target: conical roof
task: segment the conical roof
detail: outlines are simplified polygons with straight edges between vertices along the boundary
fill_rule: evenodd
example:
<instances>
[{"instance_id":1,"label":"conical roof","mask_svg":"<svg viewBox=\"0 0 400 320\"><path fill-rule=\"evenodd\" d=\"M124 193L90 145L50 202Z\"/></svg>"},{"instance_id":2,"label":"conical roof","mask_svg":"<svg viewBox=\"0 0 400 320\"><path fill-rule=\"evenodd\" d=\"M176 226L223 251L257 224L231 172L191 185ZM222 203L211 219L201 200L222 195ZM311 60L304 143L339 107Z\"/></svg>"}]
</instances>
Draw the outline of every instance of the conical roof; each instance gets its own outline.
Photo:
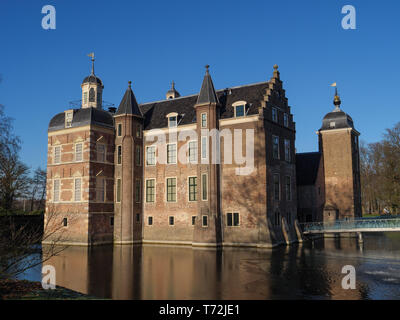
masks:
<instances>
[{"instance_id":1,"label":"conical roof","mask_svg":"<svg viewBox=\"0 0 400 320\"><path fill-rule=\"evenodd\" d=\"M204 77L202 85L196 104L219 103L218 99L216 95L212 79L208 69L209 67L207 64L206 69L206 73Z\"/></svg>"},{"instance_id":2,"label":"conical roof","mask_svg":"<svg viewBox=\"0 0 400 320\"><path fill-rule=\"evenodd\" d=\"M140 110L134 94L131 88L131 83L129 80L129 85L126 91L115 115L128 114L136 115L137 116L142 117L142 114Z\"/></svg>"}]
</instances>

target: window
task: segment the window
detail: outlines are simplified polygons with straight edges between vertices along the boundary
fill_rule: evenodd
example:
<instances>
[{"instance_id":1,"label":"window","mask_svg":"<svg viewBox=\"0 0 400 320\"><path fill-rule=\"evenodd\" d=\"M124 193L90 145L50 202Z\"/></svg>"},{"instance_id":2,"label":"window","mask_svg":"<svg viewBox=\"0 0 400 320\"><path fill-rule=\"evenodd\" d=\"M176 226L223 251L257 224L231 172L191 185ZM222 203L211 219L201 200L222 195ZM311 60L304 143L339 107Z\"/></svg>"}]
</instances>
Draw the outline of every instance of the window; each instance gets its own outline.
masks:
<instances>
[{"instance_id":1,"label":"window","mask_svg":"<svg viewBox=\"0 0 400 320\"><path fill-rule=\"evenodd\" d=\"M151 146L146 148L146 165L155 165L156 163L156 148L155 146Z\"/></svg>"},{"instance_id":2,"label":"window","mask_svg":"<svg viewBox=\"0 0 400 320\"><path fill-rule=\"evenodd\" d=\"M150 216L148 218L148 225L153 225L153 218L154 217Z\"/></svg>"},{"instance_id":3,"label":"window","mask_svg":"<svg viewBox=\"0 0 400 320\"><path fill-rule=\"evenodd\" d=\"M169 218L169 225L172 226L174 225L174 218L175 217L171 216Z\"/></svg>"},{"instance_id":4,"label":"window","mask_svg":"<svg viewBox=\"0 0 400 320\"><path fill-rule=\"evenodd\" d=\"M208 217L207 215L203 215L202 218L202 225L203 227L207 227L208 225Z\"/></svg>"},{"instance_id":5,"label":"window","mask_svg":"<svg viewBox=\"0 0 400 320\"><path fill-rule=\"evenodd\" d=\"M196 221L196 216L192 216L192 225L195 225Z\"/></svg>"},{"instance_id":6,"label":"window","mask_svg":"<svg viewBox=\"0 0 400 320\"><path fill-rule=\"evenodd\" d=\"M208 138L203 136L201 139L201 143L202 143L201 145L202 159L207 159L207 143Z\"/></svg>"},{"instance_id":7,"label":"window","mask_svg":"<svg viewBox=\"0 0 400 320\"><path fill-rule=\"evenodd\" d=\"M286 200L288 201L292 200L291 197L292 199L291 190L291 178L290 176L286 176L285 186L286 196Z\"/></svg>"},{"instance_id":8,"label":"window","mask_svg":"<svg viewBox=\"0 0 400 320\"><path fill-rule=\"evenodd\" d=\"M279 155L279 138L278 136L274 136L272 137L273 141L273 157L274 159L278 159L280 158Z\"/></svg>"},{"instance_id":9,"label":"window","mask_svg":"<svg viewBox=\"0 0 400 320\"><path fill-rule=\"evenodd\" d=\"M291 158L290 145L290 140L286 139L284 140L285 148L285 161L290 162Z\"/></svg>"},{"instance_id":10,"label":"window","mask_svg":"<svg viewBox=\"0 0 400 320\"><path fill-rule=\"evenodd\" d=\"M176 164L177 157L176 153L177 145L175 144L168 144L167 147L167 163L170 164Z\"/></svg>"},{"instance_id":11,"label":"window","mask_svg":"<svg viewBox=\"0 0 400 320\"><path fill-rule=\"evenodd\" d=\"M88 102L88 93L86 92L83 93L83 98L84 104L87 104Z\"/></svg>"},{"instance_id":12,"label":"window","mask_svg":"<svg viewBox=\"0 0 400 320\"><path fill-rule=\"evenodd\" d=\"M138 212L136 215L136 223L140 223L140 215Z\"/></svg>"},{"instance_id":13,"label":"window","mask_svg":"<svg viewBox=\"0 0 400 320\"><path fill-rule=\"evenodd\" d=\"M141 138L141 132L142 128L140 124L138 124L136 128L136 136L137 138Z\"/></svg>"},{"instance_id":14,"label":"window","mask_svg":"<svg viewBox=\"0 0 400 320\"><path fill-rule=\"evenodd\" d=\"M189 162L192 163L197 163L197 141L190 141L189 144Z\"/></svg>"},{"instance_id":15,"label":"window","mask_svg":"<svg viewBox=\"0 0 400 320\"><path fill-rule=\"evenodd\" d=\"M114 226L114 217L110 217L110 226Z\"/></svg>"},{"instance_id":16,"label":"window","mask_svg":"<svg viewBox=\"0 0 400 320\"><path fill-rule=\"evenodd\" d=\"M207 174L202 174L202 200L206 201L208 196L208 192L207 179Z\"/></svg>"},{"instance_id":17,"label":"window","mask_svg":"<svg viewBox=\"0 0 400 320\"><path fill-rule=\"evenodd\" d=\"M75 161L82 161L82 143L79 143L75 145Z\"/></svg>"},{"instance_id":18,"label":"window","mask_svg":"<svg viewBox=\"0 0 400 320\"><path fill-rule=\"evenodd\" d=\"M237 213L227 213L227 226L239 226L239 213L235 212Z\"/></svg>"},{"instance_id":19,"label":"window","mask_svg":"<svg viewBox=\"0 0 400 320\"><path fill-rule=\"evenodd\" d=\"M197 177L189 177L189 201L197 201Z\"/></svg>"},{"instance_id":20,"label":"window","mask_svg":"<svg viewBox=\"0 0 400 320\"><path fill-rule=\"evenodd\" d=\"M275 226L279 226L280 224L280 214L279 212L275 212L274 217L274 224Z\"/></svg>"},{"instance_id":21,"label":"window","mask_svg":"<svg viewBox=\"0 0 400 320\"><path fill-rule=\"evenodd\" d=\"M77 201L81 201L81 178L77 178L75 179L74 188L74 200Z\"/></svg>"},{"instance_id":22,"label":"window","mask_svg":"<svg viewBox=\"0 0 400 320\"><path fill-rule=\"evenodd\" d=\"M146 202L151 203L153 203L155 200L155 179L149 179L147 180L146 181Z\"/></svg>"},{"instance_id":23,"label":"window","mask_svg":"<svg viewBox=\"0 0 400 320\"><path fill-rule=\"evenodd\" d=\"M207 128L207 115L206 113L202 113L201 116L201 127L203 128Z\"/></svg>"},{"instance_id":24,"label":"window","mask_svg":"<svg viewBox=\"0 0 400 320\"><path fill-rule=\"evenodd\" d=\"M56 179L58 180L54 180L54 184L53 189L54 189L53 194L53 201L56 202L60 201L60 180Z\"/></svg>"},{"instance_id":25,"label":"window","mask_svg":"<svg viewBox=\"0 0 400 320\"><path fill-rule=\"evenodd\" d=\"M279 174L274 174L273 177L273 190L274 200L279 201L280 199L280 181Z\"/></svg>"},{"instance_id":26,"label":"window","mask_svg":"<svg viewBox=\"0 0 400 320\"><path fill-rule=\"evenodd\" d=\"M121 202L121 179L117 179L116 197L116 202Z\"/></svg>"},{"instance_id":27,"label":"window","mask_svg":"<svg viewBox=\"0 0 400 320\"><path fill-rule=\"evenodd\" d=\"M62 223L64 227L67 227L68 225L68 219L67 218L63 218L63 223Z\"/></svg>"},{"instance_id":28,"label":"window","mask_svg":"<svg viewBox=\"0 0 400 320\"><path fill-rule=\"evenodd\" d=\"M97 157L97 161L101 162L105 162L106 158L105 156L105 152L106 148L104 144L98 144L96 145Z\"/></svg>"},{"instance_id":29,"label":"window","mask_svg":"<svg viewBox=\"0 0 400 320\"><path fill-rule=\"evenodd\" d=\"M331 128L335 128L335 122L330 122L329 127Z\"/></svg>"},{"instance_id":30,"label":"window","mask_svg":"<svg viewBox=\"0 0 400 320\"><path fill-rule=\"evenodd\" d=\"M137 145L136 146L136 157L135 155L136 162L136 166L140 166L141 164L141 146Z\"/></svg>"},{"instance_id":31,"label":"window","mask_svg":"<svg viewBox=\"0 0 400 320\"><path fill-rule=\"evenodd\" d=\"M69 111L71 112L66 112L65 115L65 127L68 128L72 127L73 113L73 111Z\"/></svg>"},{"instance_id":32,"label":"window","mask_svg":"<svg viewBox=\"0 0 400 320\"><path fill-rule=\"evenodd\" d=\"M95 102L95 92L94 88L91 88L89 91L89 102Z\"/></svg>"},{"instance_id":33,"label":"window","mask_svg":"<svg viewBox=\"0 0 400 320\"><path fill-rule=\"evenodd\" d=\"M168 178L167 181L167 201L170 202L175 202L176 200L176 178Z\"/></svg>"},{"instance_id":34,"label":"window","mask_svg":"<svg viewBox=\"0 0 400 320\"><path fill-rule=\"evenodd\" d=\"M272 108L272 121L277 122L278 122L278 112L276 108Z\"/></svg>"},{"instance_id":35,"label":"window","mask_svg":"<svg viewBox=\"0 0 400 320\"><path fill-rule=\"evenodd\" d=\"M59 164L61 161L61 146L58 146L54 147L54 164Z\"/></svg>"},{"instance_id":36,"label":"window","mask_svg":"<svg viewBox=\"0 0 400 320\"><path fill-rule=\"evenodd\" d=\"M284 113L284 126L287 127L289 126L289 121L288 114L286 113Z\"/></svg>"},{"instance_id":37,"label":"window","mask_svg":"<svg viewBox=\"0 0 400 320\"><path fill-rule=\"evenodd\" d=\"M235 117L240 117L245 116L245 105L239 105L235 107Z\"/></svg>"},{"instance_id":38,"label":"window","mask_svg":"<svg viewBox=\"0 0 400 320\"><path fill-rule=\"evenodd\" d=\"M120 122L117 127L117 136L120 136L118 137L122 136L122 125Z\"/></svg>"},{"instance_id":39,"label":"window","mask_svg":"<svg viewBox=\"0 0 400 320\"><path fill-rule=\"evenodd\" d=\"M97 100L97 105L100 106L102 105L101 96L101 92L99 91L97 91L97 98L96 102Z\"/></svg>"},{"instance_id":40,"label":"window","mask_svg":"<svg viewBox=\"0 0 400 320\"><path fill-rule=\"evenodd\" d=\"M168 119L169 123L169 127L171 128L173 127L177 127L177 116L170 116Z\"/></svg>"},{"instance_id":41,"label":"window","mask_svg":"<svg viewBox=\"0 0 400 320\"><path fill-rule=\"evenodd\" d=\"M140 179L136 179L135 188L135 199L136 203L140 203L141 201L141 181Z\"/></svg>"},{"instance_id":42,"label":"window","mask_svg":"<svg viewBox=\"0 0 400 320\"><path fill-rule=\"evenodd\" d=\"M105 200L105 184L106 180L103 178L97 178L96 183L97 186L96 191L96 197L98 202L104 202Z\"/></svg>"},{"instance_id":43,"label":"window","mask_svg":"<svg viewBox=\"0 0 400 320\"><path fill-rule=\"evenodd\" d=\"M117 149L117 164L121 164L122 162L122 146L118 146Z\"/></svg>"}]
</instances>

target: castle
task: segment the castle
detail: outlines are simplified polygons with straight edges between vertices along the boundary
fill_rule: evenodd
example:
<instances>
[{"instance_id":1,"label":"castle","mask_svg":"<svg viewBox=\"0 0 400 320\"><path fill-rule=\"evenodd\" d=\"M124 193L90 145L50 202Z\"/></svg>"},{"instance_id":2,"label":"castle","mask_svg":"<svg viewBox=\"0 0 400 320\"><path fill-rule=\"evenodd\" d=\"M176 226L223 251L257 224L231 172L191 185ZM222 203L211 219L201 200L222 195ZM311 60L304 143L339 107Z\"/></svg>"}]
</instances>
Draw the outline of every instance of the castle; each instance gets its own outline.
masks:
<instances>
[{"instance_id":1,"label":"castle","mask_svg":"<svg viewBox=\"0 0 400 320\"><path fill-rule=\"evenodd\" d=\"M94 59L92 59L92 73L82 81L82 100L80 108L66 110L52 117L48 129L47 195L45 224L56 230L47 237L45 243L56 241L60 229L67 235L62 242L78 245L151 243L202 246L240 246L269 247L284 243L301 241L299 222L321 221L361 216L358 135L351 118L340 109L340 98L336 93L334 101L335 109L326 115L318 132L319 152L295 154L295 123L276 64L270 81L216 90L207 65L199 94L181 97L173 83L164 100L139 105L129 83L118 108L102 109L103 81L94 74Z\"/></svg>"}]
</instances>

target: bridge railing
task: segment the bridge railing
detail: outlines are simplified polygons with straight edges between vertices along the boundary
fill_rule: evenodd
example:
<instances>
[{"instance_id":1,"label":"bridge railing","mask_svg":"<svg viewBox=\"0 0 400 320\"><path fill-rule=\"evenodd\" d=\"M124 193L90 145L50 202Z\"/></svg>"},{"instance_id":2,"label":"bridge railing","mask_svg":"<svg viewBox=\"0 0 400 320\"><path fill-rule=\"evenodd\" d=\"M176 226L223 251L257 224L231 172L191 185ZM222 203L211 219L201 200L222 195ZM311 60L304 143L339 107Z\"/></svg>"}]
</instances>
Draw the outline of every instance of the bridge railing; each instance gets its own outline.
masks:
<instances>
[{"instance_id":1,"label":"bridge railing","mask_svg":"<svg viewBox=\"0 0 400 320\"><path fill-rule=\"evenodd\" d=\"M362 219L344 220L340 220L324 222L300 223L303 232L318 232L333 231L338 230L338 232L341 230L366 229L391 229L400 228L400 218L395 218L391 219Z\"/></svg>"}]
</instances>

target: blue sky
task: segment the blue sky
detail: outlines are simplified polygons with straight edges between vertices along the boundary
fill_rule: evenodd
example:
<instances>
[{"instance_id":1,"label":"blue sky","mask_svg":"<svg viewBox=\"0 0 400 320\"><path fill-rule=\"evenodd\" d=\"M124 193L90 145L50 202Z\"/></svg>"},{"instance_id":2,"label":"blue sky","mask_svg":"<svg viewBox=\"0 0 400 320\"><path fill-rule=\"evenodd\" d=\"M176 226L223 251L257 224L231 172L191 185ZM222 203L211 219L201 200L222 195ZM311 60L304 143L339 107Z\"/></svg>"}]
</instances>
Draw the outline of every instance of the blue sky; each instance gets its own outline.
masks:
<instances>
[{"instance_id":1,"label":"blue sky","mask_svg":"<svg viewBox=\"0 0 400 320\"><path fill-rule=\"evenodd\" d=\"M297 127L296 146L298 152L317 151L317 137L315 133L320 127L323 116L332 110L333 90L329 85L337 81L342 101L342 109L351 115L364 141L373 142L380 139L385 129L394 125L400 118L399 98L400 44L398 38L400 27L400 1L340 0L220 1L150 1L42 1L0 0L0 73L3 80L0 84L0 103L5 106L6 113L14 118L15 132L23 139L22 158L30 167L46 166L47 140L47 125L52 116L68 108L69 101L81 99L81 80L90 73L90 62L87 53L94 51L96 56L96 73L105 84L103 99L118 105L130 79L138 102L145 102L163 99L171 81L175 80L177 90L183 95L193 94L199 91L204 73L204 65L209 64L215 87L222 88L268 80L272 74L274 64L278 64ZM341 26L342 15L341 8L347 4L354 5L357 15L357 30L344 30ZM56 7L56 30L43 30L41 7L48 4Z\"/></svg>"}]
</instances>

